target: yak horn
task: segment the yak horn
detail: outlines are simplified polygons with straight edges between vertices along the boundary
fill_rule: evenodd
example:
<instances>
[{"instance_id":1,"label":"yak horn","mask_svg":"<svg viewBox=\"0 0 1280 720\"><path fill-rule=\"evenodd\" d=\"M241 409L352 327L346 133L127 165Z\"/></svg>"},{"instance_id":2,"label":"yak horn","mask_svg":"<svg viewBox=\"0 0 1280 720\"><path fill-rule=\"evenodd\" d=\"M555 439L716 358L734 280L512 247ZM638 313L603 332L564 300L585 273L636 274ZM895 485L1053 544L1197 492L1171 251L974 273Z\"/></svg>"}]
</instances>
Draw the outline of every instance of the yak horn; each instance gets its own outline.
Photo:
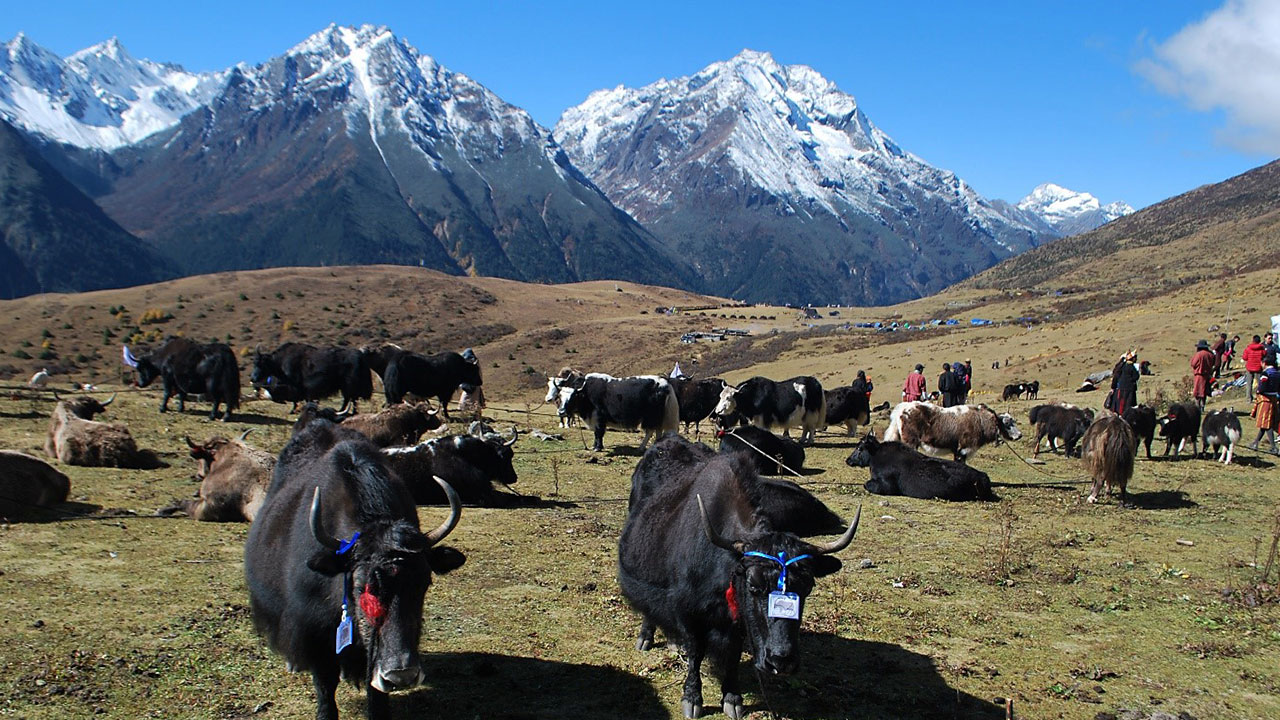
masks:
<instances>
[{"instance_id":1,"label":"yak horn","mask_svg":"<svg viewBox=\"0 0 1280 720\"><path fill-rule=\"evenodd\" d=\"M106 400L106 401L101 403L102 407L106 407L110 405L116 399L117 393L113 393L111 397Z\"/></svg>"},{"instance_id":2,"label":"yak horn","mask_svg":"<svg viewBox=\"0 0 1280 720\"><path fill-rule=\"evenodd\" d=\"M321 506L321 491L318 484L314 493L309 516L311 530L314 537L322 546L331 550L336 550L341 546L337 538L327 532L323 525Z\"/></svg>"},{"instance_id":3,"label":"yak horn","mask_svg":"<svg viewBox=\"0 0 1280 720\"><path fill-rule=\"evenodd\" d=\"M512 447L517 443L519 433L517 428L513 426L513 435L510 441L503 444L508 447Z\"/></svg>"},{"instance_id":4,"label":"yak horn","mask_svg":"<svg viewBox=\"0 0 1280 720\"><path fill-rule=\"evenodd\" d=\"M854 519L848 528L842 536L829 544L819 545L815 545L815 553L822 555L836 553L847 547L851 542L855 534L859 524L862 506L860 505Z\"/></svg>"},{"instance_id":5,"label":"yak horn","mask_svg":"<svg viewBox=\"0 0 1280 720\"><path fill-rule=\"evenodd\" d=\"M184 435L184 439L190 448L194 450L202 450L204 448L194 443L189 437Z\"/></svg>"},{"instance_id":6,"label":"yak horn","mask_svg":"<svg viewBox=\"0 0 1280 720\"><path fill-rule=\"evenodd\" d=\"M433 546L441 541L454 529L461 517L461 502L456 492L451 485L440 477L433 475L433 479L437 482L444 491L449 501L450 513L447 519L437 528L426 534L427 546Z\"/></svg>"},{"instance_id":7,"label":"yak horn","mask_svg":"<svg viewBox=\"0 0 1280 720\"><path fill-rule=\"evenodd\" d=\"M736 552L740 552L741 548L738 543L732 542L724 538L716 531L712 527L707 515L703 501L699 493L697 498L703 530L707 537L715 546Z\"/></svg>"},{"instance_id":8,"label":"yak horn","mask_svg":"<svg viewBox=\"0 0 1280 720\"><path fill-rule=\"evenodd\" d=\"M249 434L252 432L253 428L249 428L244 431L237 439L239 442L243 443Z\"/></svg>"}]
</instances>

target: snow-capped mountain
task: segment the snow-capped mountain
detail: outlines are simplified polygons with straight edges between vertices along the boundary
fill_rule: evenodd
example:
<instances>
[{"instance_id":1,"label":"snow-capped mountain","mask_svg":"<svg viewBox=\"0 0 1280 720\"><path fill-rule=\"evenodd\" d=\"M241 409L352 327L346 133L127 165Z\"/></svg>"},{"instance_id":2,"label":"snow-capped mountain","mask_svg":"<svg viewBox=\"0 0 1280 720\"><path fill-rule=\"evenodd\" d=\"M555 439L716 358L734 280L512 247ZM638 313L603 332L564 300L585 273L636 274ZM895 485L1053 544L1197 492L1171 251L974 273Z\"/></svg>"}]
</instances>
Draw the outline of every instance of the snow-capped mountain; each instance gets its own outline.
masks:
<instances>
[{"instance_id":1,"label":"snow-capped mountain","mask_svg":"<svg viewBox=\"0 0 1280 720\"><path fill-rule=\"evenodd\" d=\"M1083 233L1134 212L1132 207L1120 201L1102 205L1096 197L1086 192L1077 192L1052 183L1045 183L1038 186L1029 194L1017 203L1017 208L1036 214L1052 227L1062 237Z\"/></svg>"},{"instance_id":2,"label":"snow-capped mountain","mask_svg":"<svg viewBox=\"0 0 1280 720\"><path fill-rule=\"evenodd\" d=\"M20 34L0 48L0 115L29 132L50 140L85 148L110 150L138 141L158 131L175 126L180 118L211 99L224 86L227 73L190 73L175 65L134 59L115 38L77 52L64 60Z\"/></svg>"},{"instance_id":3,"label":"snow-capped mountain","mask_svg":"<svg viewBox=\"0 0 1280 720\"><path fill-rule=\"evenodd\" d=\"M449 70L382 27L329 27L261 65L231 68L219 92L171 128L85 163L107 168L99 202L122 225L166 251L191 272L287 265L394 263L420 265L449 272L560 282L604 277L688 286L695 275L670 257L638 223L619 211L569 162L546 128L466 76Z\"/></svg>"},{"instance_id":4,"label":"snow-capped mountain","mask_svg":"<svg viewBox=\"0 0 1280 720\"><path fill-rule=\"evenodd\" d=\"M573 160L608 196L685 257L692 257L713 291L744 298L817 302L891 302L931 293L1054 235L1043 222L1004 203L988 201L954 174L934 167L904 150L870 121L854 99L810 67L780 65L768 54L748 50L687 77L660 81L638 89L622 87L594 92L583 104L565 111L554 134Z\"/></svg>"}]
</instances>

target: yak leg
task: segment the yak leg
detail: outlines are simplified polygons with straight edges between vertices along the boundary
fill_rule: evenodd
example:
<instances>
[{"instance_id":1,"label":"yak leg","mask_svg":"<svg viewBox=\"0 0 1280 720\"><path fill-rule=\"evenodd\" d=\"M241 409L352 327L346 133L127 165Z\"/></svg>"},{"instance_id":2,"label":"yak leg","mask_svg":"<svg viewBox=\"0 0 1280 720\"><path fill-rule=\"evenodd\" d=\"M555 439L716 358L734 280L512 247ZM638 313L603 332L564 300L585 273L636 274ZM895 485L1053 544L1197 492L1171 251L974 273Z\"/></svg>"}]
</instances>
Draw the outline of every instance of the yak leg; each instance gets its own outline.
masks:
<instances>
[{"instance_id":1,"label":"yak leg","mask_svg":"<svg viewBox=\"0 0 1280 720\"><path fill-rule=\"evenodd\" d=\"M684 683L681 703L684 716L691 719L701 717L703 709L702 697L701 666L706 649L706 640L699 633L695 633L686 643L685 648L688 665L687 675Z\"/></svg>"},{"instance_id":2,"label":"yak leg","mask_svg":"<svg viewBox=\"0 0 1280 720\"><path fill-rule=\"evenodd\" d=\"M163 393L162 400L159 411L163 413L168 411L168 404L171 397L176 394L174 390L173 385L166 377L162 382L162 391Z\"/></svg>"},{"instance_id":3,"label":"yak leg","mask_svg":"<svg viewBox=\"0 0 1280 720\"><path fill-rule=\"evenodd\" d=\"M742 720L745 714L745 710L738 675L740 658L742 653L741 640L730 641L723 660L720 664L723 674L721 679L722 699L722 710L729 720Z\"/></svg>"},{"instance_id":4,"label":"yak leg","mask_svg":"<svg viewBox=\"0 0 1280 720\"><path fill-rule=\"evenodd\" d=\"M656 435L656 430L644 429L644 436L641 444L639 448L642 453L646 448L651 438Z\"/></svg>"},{"instance_id":5,"label":"yak leg","mask_svg":"<svg viewBox=\"0 0 1280 720\"><path fill-rule=\"evenodd\" d=\"M1035 443L1035 447L1033 451L1033 459L1038 457L1038 453L1040 452L1042 440L1044 439L1043 433L1038 432L1036 438Z\"/></svg>"},{"instance_id":6,"label":"yak leg","mask_svg":"<svg viewBox=\"0 0 1280 720\"><path fill-rule=\"evenodd\" d=\"M375 688L370 683L367 687L367 716L369 720L389 720L390 716L390 707L388 694Z\"/></svg>"},{"instance_id":7,"label":"yak leg","mask_svg":"<svg viewBox=\"0 0 1280 720\"><path fill-rule=\"evenodd\" d=\"M209 420L213 421L218 419L218 409L220 404L220 400L215 396L214 398ZM227 414L229 414L229 406L228 408ZM223 419L226 420L225 416Z\"/></svg>"},{"instance_id":8,"label":"yak leg","mask_svg":"<svg viewBox=\"0 0 1280 720\"><path fill-rule=\"evenodd\" d=\"M335 664L322 669L318 668L312 671L312 676L317 705L316 712L316 720L338 720L338 708L336 704L335 694L339 681L339 670Z\"/></svg>"},{"instance_id":9,"label":"yak leg","mask_svg":"<svg viewBox=\"0 0 1280 720\"><path fill-rule=\"evenodd\" d=\"M646 618L643 621L637 637L636 646L637 651L647 651L653 647L655 628L653 623Z\"/></svg>"},{"instance_id":10,"label":"yak leg","mask_svg":"<svg viewBox=\"0 0 1280 720\"><path fill-rule=\"evenodd\" d=\"M602 423L593 428L595 442L594 442L593 451L600 452L604 451L603 440L606 429L603 423Z\"/></svg>"}]
</instances>

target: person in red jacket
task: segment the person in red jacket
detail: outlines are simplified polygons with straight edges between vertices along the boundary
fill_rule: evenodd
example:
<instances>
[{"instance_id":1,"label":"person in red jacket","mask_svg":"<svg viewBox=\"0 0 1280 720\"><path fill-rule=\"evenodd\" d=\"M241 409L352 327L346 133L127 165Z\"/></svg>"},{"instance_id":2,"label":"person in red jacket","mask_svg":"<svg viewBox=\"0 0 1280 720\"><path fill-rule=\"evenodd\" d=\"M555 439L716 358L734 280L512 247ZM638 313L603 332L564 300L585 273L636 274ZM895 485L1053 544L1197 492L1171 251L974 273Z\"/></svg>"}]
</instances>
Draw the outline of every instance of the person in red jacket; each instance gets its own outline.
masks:
<instances>
[{"instance_id":1,"label":"person in red jacket","mask_svg":"<svg viewBox=\"0 0 1280 720\"><path fill-rule=\"evenodd\" d=\"M1258 335L1254 335L1250 344L1242 351L1241 358L1248 376L1247 386L1248 392L1248 399L1251 405L1254 400L1255 387L1258 377L1261 373L1263 368L1264 348Z\"/></svg>"},{"instance_id":2,"label":"person in red jacket","mask_svg":"<svg viewBox=\"0 0 1280 720\"><path fill-rule=\"evenodd\" d=\"M1218 368L1218 358L1205 340L1200 340L1190 361L1191 368L1193 372L1193 395L1200 409L1204 408L1210 385Z\"/></svg>"},{"instance_id":3,"label":"person in red jacket","mask_svg":"<svg viewBox=\"0 0 1280 720\"><path fill-rule=\"evenodd\" d=\"M913 372L908 375L904 384L902 396L903 400L908 402L922 400L926 392L926 382L923 374L924 366L921 364L917 364Z\"/></svg>"}]
</instances>

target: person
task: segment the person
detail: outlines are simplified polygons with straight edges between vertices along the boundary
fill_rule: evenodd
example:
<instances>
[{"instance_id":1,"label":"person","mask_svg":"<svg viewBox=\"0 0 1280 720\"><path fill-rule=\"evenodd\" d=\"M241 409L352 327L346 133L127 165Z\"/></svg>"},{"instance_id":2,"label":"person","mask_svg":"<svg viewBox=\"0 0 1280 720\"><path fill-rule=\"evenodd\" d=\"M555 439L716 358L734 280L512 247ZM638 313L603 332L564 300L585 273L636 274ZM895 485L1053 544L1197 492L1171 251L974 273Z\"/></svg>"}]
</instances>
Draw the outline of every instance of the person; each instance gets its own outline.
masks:
<instances>
[{"instance_id":1,"label":"person","mask_svg":"<svg viewBox=\"0 0 1280 720\"><path fill-rule=\"evenodd\" d=\"M937 386L938 390L941 394L941 401L944 408L956 405L958 379L952 369L951 364L943 362L942 367L942 371L939 377Z\"/></svg>"},{"instance_id":2,"label":"person","mask_svg":"<svg viewBox=\"0 0 1280 720\"><path fill-rule=\"evenodd\" d=\"M902 397L904 402L918 401L922 400L927 392L925 379L923 375L924 368L923 364L917 364L912 372L908 374L903 388Z\"/></svg>"},{"instance_id":3,"label":"person","mask_svg":"<svg viewBox=\"0 0 1280 720\"><path fill-rule=\"evenodd\" d=\"M1276 365L1277 355L1277 351L1280 350L1276 343L1272 332L1267 332L1264 337L1263 343L1264 351L1264 365L1267 360L1270 360L1272 365Z\"/></svg>"},{"instance_id":4,"label":"person","mask_svg":"<svg viewBox=\"0 0 1280 720\"><path fill-rule=\"evenodd\" d=\"M966 404L969 385L969 376L965 364L960 362L955 362L952 366L952 371L955 378L955 389L954 393L955 405L961 405Z\"/></svg>"},{"instance_id":5,"label":"person","mask_svg":"<svg viewBox=\"0 0 1280 720\"><path fill-rule=\"evenodd\" d=\"M973 376L971 359L966 358L964 362L965 395L965 401L967 404L967 397L972 388L972 382Z\"/></svg>"},{"instance_id":6,"label":"person","mask_svg":"<svg viewBox=\"0 0 1280 720\"><path fill-rule=\"evenodd\" d=\"M1259 434L1248 447L1256 451L1259 443L1266 435L1271 443L1271 453L1280 455L1280 450L1277 446L1276 432L1280 427L1280 375L1274 359L1264 361L1264 368L1258 377L1254 404L1251 414L1255 419Z\"/></svg>"},{"instance_id":7,"label":"person","mask_svg":"<svg viewBox=\"0 0 1280 720\"><path fill-rule=\"evenodd\" d=\"M1122 415L1126 409L1137 405L1137 388L1139 377L1139 371L1135 364L1137 360L1137 352L1130 349L1119 361L1113 369L1111 387L1113 391L1113 405L1110 409L1118 415Z\"/></svg>"},{"instance_id":8,"label":"person","mask_svg":"<svg viewBox=\"0 0 1280 720\"><path fill-rule=\"evenodd\" d=\"M1190 361L1193 377L1193 396L1198 406L1203 411L1210 386L1215 376L1218 366L1217 358L1208 343L1203 339L1198 341L1196 349Z\"/></svg>"},{"instance_id":9,"label":"person","mask_svg":"<svg viewBox=\"0 0 1280 720\"><path fill-rule=\"evenodd\" d=\"M1240 340L1240 335L1235 335L1228 341L1226 351L1223 357L1223 362L1221 368L1222 371L1229 371L1231 368L1231 364L1236 355L1236 350L1237 344Z\"/></svg>"},{"instance_id":10,"label":"person","mask_svg":"<svg viewBox=\"0 0 1280 720\"><path fill-rule=\"evenodd\" d=\"M1220 333L1209 347L1214 357L1214 377L1217 377L1227 345L1227 337L1225 333Z\"/></svg>"},{"instance_id":11,"label":"person","mask_svg":"<svg viewBox=\"0 0 1280 720\"><path fill-rule=\"evenodd\" d=\"M1247 376L1247 382L1248 400L1251 405L1254 401L1255 386L1264 366L1263 364L1265 352L1260 336L1255 334L1252 338L1252 342L1242 350L1241 356Z\"/></svg>"},{"instance_id":12,"label":"person","mask_svg":"<svg viewBox=\"0 0 1280 720\"><path fill-rule=\"evenodd\" d=\"M856 378L851 385L853 392L858 393L865 393L869 403L873 387L872 382L867 378L864 370L858 370Z\"/></svg>"}]
</instances>

